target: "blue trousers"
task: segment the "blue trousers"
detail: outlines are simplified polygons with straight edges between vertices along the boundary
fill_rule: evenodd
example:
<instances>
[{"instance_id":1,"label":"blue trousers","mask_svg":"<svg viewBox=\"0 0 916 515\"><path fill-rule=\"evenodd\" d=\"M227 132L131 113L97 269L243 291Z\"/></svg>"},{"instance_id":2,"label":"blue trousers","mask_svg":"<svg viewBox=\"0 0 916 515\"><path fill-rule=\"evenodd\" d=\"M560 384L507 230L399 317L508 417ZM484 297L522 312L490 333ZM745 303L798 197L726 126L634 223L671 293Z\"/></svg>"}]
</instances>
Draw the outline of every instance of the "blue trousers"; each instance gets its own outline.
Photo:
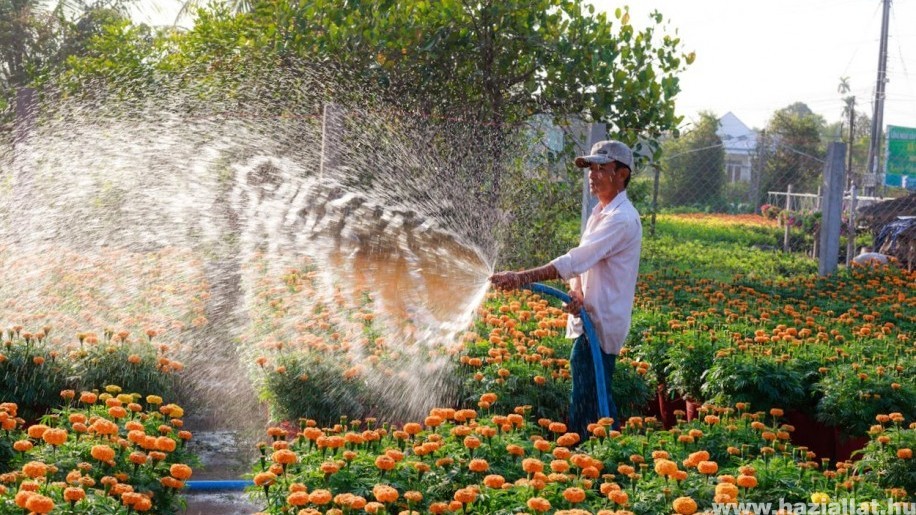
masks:
<instances>
[{"instance_id":1,"label":"blue trousers","mask_svg":"<svg viewBox=\"0 0 916 515\"><path fill-rule=\"evenodd\" d=\"M572 382L572 389L570 403L568 426L569 432L578 432L583 442L590 438L587 429L588 424L596 422L600 418L594 366L589 341L584 334L575 341L571 352L570 363ZM613 377L617 355L608 354L601 351L601 355L604 367L604 374L608 400L609 416L614 419L614 429L619 428L618 414L612 391Z\"/></svg>"}]
</instances>

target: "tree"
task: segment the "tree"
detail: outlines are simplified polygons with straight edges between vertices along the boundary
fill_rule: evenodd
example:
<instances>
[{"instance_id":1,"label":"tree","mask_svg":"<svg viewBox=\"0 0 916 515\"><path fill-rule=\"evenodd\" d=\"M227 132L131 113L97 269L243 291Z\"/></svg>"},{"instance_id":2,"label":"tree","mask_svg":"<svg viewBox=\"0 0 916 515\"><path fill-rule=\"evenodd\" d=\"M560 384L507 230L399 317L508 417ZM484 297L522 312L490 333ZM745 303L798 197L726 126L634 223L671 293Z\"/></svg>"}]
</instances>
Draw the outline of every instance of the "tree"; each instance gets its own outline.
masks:
<instances>
[{"instance_id":1,"label":"tree","mask_svg":"<svg viewBox=\"0 0 916 515\"><path fill-rule=\"evenodd\" d=\"M692 206L717 207L722 202L722 193L726 180L724 147L717 133L719 126L718 118L712 112L703 112L694 127L681 138L669 141L663 145L663 181L661 185L661 193L663 201L667 206Z\"/></svg>"},{"instance_id":2,"label":"tree","mask_svg":"<svg viewBox=\"0 0 916 515\"><path fill-rule=\"evenodd\" d=\"M756 163L760 172L760 196L757 204L764 202L768 191L785 191L791 183L795 192L806 191L814 191L821 180L824 164L825 151L820 137L826 124L822 117L813 113L804 103L797 102L774 113L767 126L765 131L758 140L758 146L765 148L766 158L760 163Z\"/></svg>"},{"instance_id":3,"label":"tree","mask_svg":"<svg viewBox=\"0 0 916 515\"><path fill-rule=\"evenodd\" d=\"M131 0L60 0L53 4L39 0L0 0L0 114L12 101L18 88L40 83L59 70L68 57L82 52L90 39L100 31L101 27L117 19L127 19L126 7Z\"/></svg>"}]
</instances>

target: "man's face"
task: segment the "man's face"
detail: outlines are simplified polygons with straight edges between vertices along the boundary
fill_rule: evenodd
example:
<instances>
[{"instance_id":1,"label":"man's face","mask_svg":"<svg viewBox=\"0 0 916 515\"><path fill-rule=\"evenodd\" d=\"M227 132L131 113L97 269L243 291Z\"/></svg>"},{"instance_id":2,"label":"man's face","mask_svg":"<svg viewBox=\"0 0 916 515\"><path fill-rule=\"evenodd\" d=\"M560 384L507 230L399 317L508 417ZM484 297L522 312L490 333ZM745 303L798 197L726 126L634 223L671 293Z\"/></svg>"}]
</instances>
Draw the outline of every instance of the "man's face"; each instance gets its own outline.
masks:
<instances>
[{"instance_id":1,"label":"man's face","mask_svg":"<svg viewBox=\"0 0 916 515\"><path fill-rule=\"evenodd\" d=\"M614 161L604 164L591 163L589 169L589 186L591 193L597 197L601 201L606 201L610 199L620 191L616 179L617 171Z\"/></svg>"}]
</instances>

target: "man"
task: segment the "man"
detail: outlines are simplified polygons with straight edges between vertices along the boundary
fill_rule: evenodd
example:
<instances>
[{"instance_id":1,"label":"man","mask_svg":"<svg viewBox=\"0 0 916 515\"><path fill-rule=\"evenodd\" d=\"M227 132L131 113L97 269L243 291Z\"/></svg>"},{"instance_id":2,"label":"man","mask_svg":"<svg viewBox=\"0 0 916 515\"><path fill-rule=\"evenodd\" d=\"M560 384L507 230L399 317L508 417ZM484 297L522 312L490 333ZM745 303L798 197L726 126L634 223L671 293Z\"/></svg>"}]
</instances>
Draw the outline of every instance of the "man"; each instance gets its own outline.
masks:
<instances>
[{"instance_id":1,"label":"man","mask_svg":"<svg viewBox=\"0 0 916 515\"><path fill-rule=\"evenodd\" d=\"M533 282L562 278L569 283L570 302L566 310L575 315L584 307L593 323L602 352L610 414L615 420L615 427L619 425L611 388L615 363L630 327L641 245L642 229L639 215L625 193L633 170L632 150L620 141L609 140L595 143L590 155L577 157L574 164L581 168L589 167L589 188L599 202L589 218L578 247L540 267L519 272L499 272L489 278L498 289L511 290ZM587 438L587 425L598 420L598 402L592 356L579 316L569 316L567 328L567 338L577 338L570 359L573 384L568 429L579 433L583 440Z\"/></svg>"}]
</instances>

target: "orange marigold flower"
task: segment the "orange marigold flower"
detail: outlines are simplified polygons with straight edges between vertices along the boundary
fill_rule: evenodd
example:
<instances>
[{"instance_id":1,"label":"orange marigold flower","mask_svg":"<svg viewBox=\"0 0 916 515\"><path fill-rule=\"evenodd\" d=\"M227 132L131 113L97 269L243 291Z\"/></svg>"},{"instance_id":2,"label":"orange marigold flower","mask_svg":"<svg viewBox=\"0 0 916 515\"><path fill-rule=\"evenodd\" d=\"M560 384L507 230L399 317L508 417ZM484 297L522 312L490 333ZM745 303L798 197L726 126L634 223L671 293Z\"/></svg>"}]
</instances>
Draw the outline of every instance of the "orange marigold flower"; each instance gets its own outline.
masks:
<instances>
[{"instance_id":1,"label":"orange marigold flower","mask_svg":"<svg viewBox=\"0 0 916 515\"><path fill-rule=\"evenodd\" d=\"M470 488L461 488L455 492L453 499L463 504L469 504L474 502L477 497L477 493L474 489Z\"/></svg>"},{"instance_id":2,"label":"orange marigold flower","mask_svg":"<svg viewBox=\"0 0 916 515\"><path fill-rule=\"evenodd\" d=\"M743 488L753 488L757 486L757 481L756 477L749 475L742 474L737 477L736 481L737 485Z\"/></svg>"},{"instance_id":3,"label":"orange marigold flower","mask_svg":"<svg viewBox=\"0 0 916 515\"><path fill-rule=\"evenodd\" d=\"M378 484L373 487L373 495L379 502L386 503L394 502L399 496L399 495L396 489L387 485Z\"/></svg>"},{"instance_id":4,"label":"orange marigold flower","mask_svg":"<svg viewBox=\"0 0 916 515\"><path fill-rule=\"evenodd\" d=\"M42 462L38 461L32 461L23 465L22 470L23 474L29 478L33 479L46 476L48 472L48 465Z\"/></svg>"},{"instance_id":5,"label":"orange marigold flower","mask_svg":"<svg viewBox=\"0 0 916 515\"><path fill-rule=\"evenodd\" d=\"M545 512L550 510L551 506L550 502L546 499L541 497L531 497L526 503L529 509L538 512Z\"/></svg>"},{"instance_id":6,"label":"orange marigold flower","mask_svg":"<svg viewBox=\"0 0 916 515\"><path fill-rule=\"evenodd\" d=\"M284 465L294 464L298 461L298 457L295 452L287 449L281 449L274 452L271 456L272 461L279 464Z\"/></svg>"},{"instance_id":7,"label":"orange marigold flower","mask_svg":"<svg viewBox=\"0 0 916 515\"><path fill-rule=\"evenodd\" d=\"M897 450L896 454L899 459L910 459L913 457L913 453L912 449L908 448L902 448Z\"/></svg>"},{"instance_id":8,"label":"orange marigold flower","mask_svg":"<svg viewBox=\"0 0 916 515\"><path fill-rule=\"evenodd\" d=\"M29 437L35 439L39 439L43 436L44 432L50 428L46 425L42 424L36 424L28 428L27 433Z\"/></svg>"},{"instance_id":9,"label":"orange marigold flower","mask_svg":"<svg viewBox=\"0 0 916 515\"><path fill-rule=\"evenodd\" d=\"M107 445L96 445L92 447L92 448L90 453L92 457L100 461L105 462L111 461L115 456L115 452L112 448Z\"/></svg>"},{"instance_id":10,"label":"orange marigold flower","mask_svg":"<svg viewBox=\"0 0 916 515\"><path fill-rule=\"evenodd\" d=\"M523 460L522 465L523 471L529 474L543 472L544 465L543 462L535 458L527 458Z\"/></svg>"},{"instance_id":11,"label":"orange marigold flower","mask_svg":"<svg viewBox=\"0 0 916 515\"><path fill-rule=\"evenodd\" d=\"M654 468L657 473L662 476L672 476L678 469L676 463L670 460L666 459L659 459L655 461L655 466Z\"/></svg>"},{"instance_id":12,"label":"orange marigold flower","mask_svg":"<svg viewBox=\"0 0 916 515\"><path fill-rule=\"evenodd\" d=\"M78 487L68 487L64 489L63 495L63 499L68 502L74 503L80 501L86 497L86 493L82 488Z\"/></svg>"},{"instance_id":13,"label":"orange marigold flower","mask_svg":"<svg viewBox=\"0 0 916 515\"><path fill-rule=\"evenodd\" d=\"M177 479L182 480L186 480L190 478L193 472L191 467L185 464L176 463L171 465L169 471L171 476Z\"/></svg>"},{"instance_id":14,"label":"orange marigold flower","mask_svg":"<svg viewBox=\"0 0 916 515\"><path fill-rule=\"evenodd\" d=\"M718 469L717 463L713 461L700 461L697 466L697 470L702 474L707 475L711 475L717 473Z\"/></svg>"},{"instance_id":15,"label":"orange marigold flower","mask_svg":"<svg viewBox=\"0 0 916 515\"><path fill-rule=\"evenodd\" d=\"M46 514L51 512L54 508L55 504L51 498L35 493L30 496L25 503L25 508L36 514Z\"/></svg>"},{"instance_id":16,"label":"orange marigold flower","mask_svg":"<svg viewBox=\"0 0 916 515\"><path fill-rule=\"evenodd\" d=\"M563 493L563 497L568 501L572 503L578 503L584 500L586 495L584 490L580 488L575 487L571 487L566 489Z\"/></svg>"},{"instance_id":17,"label":"orange marigold flower","mask_svg":"<svg viewBox=\"0 0 916 515\"><path fill-rule=\"evenodd\" d=\"M697 510L697 504L695 500L690 497L679 497L673 501L673 507L676 513L682 515L693 515Z\"/></svg>"},{"instance_id":18,"label":"orange marigold flower","mask_svg":"<svg viewBox=\"0 0 916 515\"><path fill-rule=\"evenodd\" d=\"M503 476L496 474L492 474L486 476L483 481L484 485L490 488L496 489L500 489L505 484L505 480Z\"/></svg>"},{"instance_id":19,"label":"orange marigold flower","mask_svg":"<svg viewBox=\"0 0 916 515\"><path fill-rule=\"evenodd\" d=\"M480 473L485 472L489 469L489 465L486 459L472 459L469 463L468 467L472 472L476 472Z\"/></svg>"},{"instance_id":20,"label":"orange marigold flower","mask_svg":"<svg viewBox=\"0 0 916 515\"><path fill-rule=\"evenodd\" d=\"M308 495L309 502L318 505L323 505L331 502L332 498L332 494L329 490L323 489L316 489Z\"/></svg>"},{"instance_id":21,"label":"orange marigold flower","mask_svg":"<svg viewBox=\"0 0 916 515\"><path fill-rule=\"evenodd\" d=\"M270 472L262 472L255 475L253 479L254 484L259 487L263 486L267 486L271 485L275 483L277 479L276 475Z\"/></svg>"},{"instance_id":22,"label":"orange marigold flower","mask_svg":"<svg viewBox=\"0 0 916 515\"><path fill-rule=\"evenodd\" d=\"M19 452L26 452L32 449L33 445L31 441L27 440L19 440L13 443L13 449Z\"/></svg>"}]
</instances>

